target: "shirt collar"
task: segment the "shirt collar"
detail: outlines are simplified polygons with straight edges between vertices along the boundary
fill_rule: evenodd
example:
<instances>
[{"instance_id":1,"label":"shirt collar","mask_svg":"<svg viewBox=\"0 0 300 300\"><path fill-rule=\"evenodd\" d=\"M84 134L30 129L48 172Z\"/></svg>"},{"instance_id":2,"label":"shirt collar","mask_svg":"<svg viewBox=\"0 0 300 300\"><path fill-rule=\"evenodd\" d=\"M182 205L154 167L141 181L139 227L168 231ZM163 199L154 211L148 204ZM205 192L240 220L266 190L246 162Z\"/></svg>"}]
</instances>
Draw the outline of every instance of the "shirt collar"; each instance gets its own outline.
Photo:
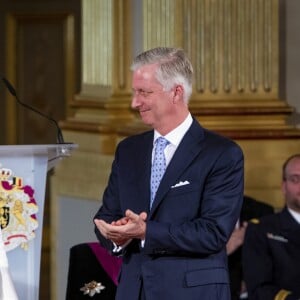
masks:
<instances>
[{"instance_id":1,"label":"shirt collar","mask_svg":"<svg viewBox=\"0 0 300 300\"><path fill-rule=\"evenodd\" d=\"M300 213L296 212L297 211L290 209L289 207L287 208L290 213L295 220L300 224Z\"/></svg>"},{"instance_id":2,"label":"shirt collar","mask_svg":"<svg viewBox=\"0 0 300 300\"><path fill-rule=\"evenodd\" d=\"M190 113L189 113L185 120L178 126L166 135L164 137L173 145L177 147L181 141L183 137L190 127L193 121L193 119ZM156 139L160 137L161 135L160 133L155 130L154 133L154 137L153 144L155 143Z\"/></svg>"}]
</instances>

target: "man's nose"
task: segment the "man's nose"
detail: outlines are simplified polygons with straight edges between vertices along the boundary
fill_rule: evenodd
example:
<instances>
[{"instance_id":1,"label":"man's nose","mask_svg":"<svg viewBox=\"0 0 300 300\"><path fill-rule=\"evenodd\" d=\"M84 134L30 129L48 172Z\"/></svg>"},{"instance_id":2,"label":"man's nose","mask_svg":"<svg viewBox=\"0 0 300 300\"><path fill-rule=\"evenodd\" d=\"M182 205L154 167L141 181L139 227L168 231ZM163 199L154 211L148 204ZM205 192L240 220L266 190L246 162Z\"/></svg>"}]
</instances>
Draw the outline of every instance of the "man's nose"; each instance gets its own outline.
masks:
<instances>
[{"instance_id":1,"label":"man's nose","mask_svg":"<svg viewBox=\"0 0 300 300\"><path fill-rule=\"evenodd\" d=\"M140 102L138 98L140 98L134 93L132 97L131 106L134 110L135 109L139 107L140 106Z\"/></svg>"}]
</instances>

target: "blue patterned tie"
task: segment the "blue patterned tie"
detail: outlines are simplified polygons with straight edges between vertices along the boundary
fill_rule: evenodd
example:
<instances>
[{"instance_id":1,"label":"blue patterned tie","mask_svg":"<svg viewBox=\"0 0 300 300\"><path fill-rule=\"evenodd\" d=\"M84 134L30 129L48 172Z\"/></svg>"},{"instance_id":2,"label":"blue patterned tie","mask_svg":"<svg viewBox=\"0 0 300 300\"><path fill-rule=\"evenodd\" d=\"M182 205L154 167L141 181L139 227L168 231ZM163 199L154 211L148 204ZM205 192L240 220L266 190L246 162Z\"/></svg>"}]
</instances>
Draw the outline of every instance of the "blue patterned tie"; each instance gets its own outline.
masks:
<instances>
[{"instance_id":1,"label":"blue patterned tie","mask_svg":"<svg viewBox=\"0 0 300 300\"><path fill-rule=\"evenodd\" d=\"M160 137L156 140L155 145L154 156L151 171L151 190L150 209L151 209L153 201L154 201L155 195L161 180L166 168L166 162L164 152L165 147L166 147L169 142L164 138Z\"/></svg>"}]
</instances>

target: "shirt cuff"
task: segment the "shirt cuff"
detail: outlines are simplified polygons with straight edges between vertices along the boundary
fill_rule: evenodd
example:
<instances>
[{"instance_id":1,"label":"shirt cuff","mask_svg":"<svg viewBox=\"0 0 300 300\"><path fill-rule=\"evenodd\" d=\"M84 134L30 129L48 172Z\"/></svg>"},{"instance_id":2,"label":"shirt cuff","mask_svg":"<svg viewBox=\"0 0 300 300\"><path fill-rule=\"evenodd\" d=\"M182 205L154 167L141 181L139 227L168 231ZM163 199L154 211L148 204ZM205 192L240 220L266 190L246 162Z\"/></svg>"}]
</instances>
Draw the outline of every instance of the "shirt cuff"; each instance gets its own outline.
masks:
<instances>
[{"instance_id":1,"label":"shirt cuff","mask_svg":"<svg viewBox=\"0 0 300 300\"><path fill-rule=\"evenodd\" d=\"M117 244L113 242L113 245L114 247L112 251L114 253L118 253L122 251L131 241L132 240L128 240L127 242L122 245L117 245Z\"/></svg>"},{"instance_id":2,"label":"shirt cuff","mask_svg":"<svg viewBox=\"0 0 300 300\"><path fill-rule=\"evenodd\" d=\"M121 246L116 245L118 244L113 243L114 248L113 248L112 252L114 253L118 253L122 251L123 247Z\"/></svg>"}]
</instances>

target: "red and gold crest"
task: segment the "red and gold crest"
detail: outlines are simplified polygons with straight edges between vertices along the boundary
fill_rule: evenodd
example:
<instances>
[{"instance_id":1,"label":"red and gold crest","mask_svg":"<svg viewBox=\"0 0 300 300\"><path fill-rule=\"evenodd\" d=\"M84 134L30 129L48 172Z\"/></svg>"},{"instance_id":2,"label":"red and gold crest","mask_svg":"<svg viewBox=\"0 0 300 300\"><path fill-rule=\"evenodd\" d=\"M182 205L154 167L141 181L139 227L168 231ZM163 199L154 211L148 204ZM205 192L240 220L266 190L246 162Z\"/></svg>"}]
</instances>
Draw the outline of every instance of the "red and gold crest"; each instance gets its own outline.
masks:
<instances>
[{"instance_id":1,"label":"red and gold crest","mask_svg":"<svg viewBox=\"0 0 300 300\"><path fill-rule=\"evenodd\" d=\"M34 197L34 191L32 187L28 185L23 186L23 182L22 178L13 175L13 171L6 168L0 168L0 224L2 232L2 236L6 252L20 246L25 249L27 249L29 241L35 238L35 231L38 226L36 215L38 211L38 207Z\"/></svg>"}]
</instances>

